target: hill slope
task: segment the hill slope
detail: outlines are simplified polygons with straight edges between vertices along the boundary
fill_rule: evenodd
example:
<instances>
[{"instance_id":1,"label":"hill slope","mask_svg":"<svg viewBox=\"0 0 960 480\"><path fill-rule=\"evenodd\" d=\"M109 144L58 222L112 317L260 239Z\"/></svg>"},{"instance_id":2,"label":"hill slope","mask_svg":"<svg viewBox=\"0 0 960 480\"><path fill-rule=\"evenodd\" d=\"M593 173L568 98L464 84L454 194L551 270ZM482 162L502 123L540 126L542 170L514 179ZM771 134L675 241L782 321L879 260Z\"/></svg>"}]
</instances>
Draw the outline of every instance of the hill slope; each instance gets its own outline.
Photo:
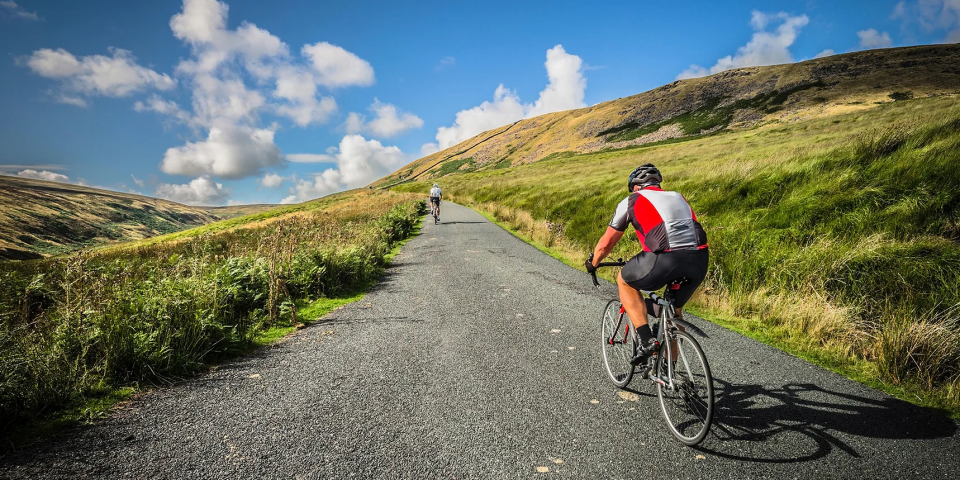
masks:
<instances>
[{"instance_id":1,"label":"hill slope","mask_svg":"<svg viewBox=\"0 0 960 480\"><path fill-rule=\"evenodd\" d=\"M193 207L165 200L74 185L0 175L0 260L23 260L63 253L80 248L140 239L206 224L222 219L271 207L267 206L221 207Z\"/></svg>"},{"instance_id":2,"label":"hill slope","mask_svg":"<svg viewBox=\"0 0 960 480\"><path fill-rule=\"evenodd\" d=\"M531 163L548 158L703 136L716 132L747 128L773 122L781 122L868 109L899 99L916 98L960 92L960 45L935 45L856 52L791 64L730 70L707 77L677 81L643 93L581 109L552 113L524 120L482 133L460 144L417 160L374 184L381 186L416 179L435 178L455 173L492 169Z\"/></svg>"}]
</instances>

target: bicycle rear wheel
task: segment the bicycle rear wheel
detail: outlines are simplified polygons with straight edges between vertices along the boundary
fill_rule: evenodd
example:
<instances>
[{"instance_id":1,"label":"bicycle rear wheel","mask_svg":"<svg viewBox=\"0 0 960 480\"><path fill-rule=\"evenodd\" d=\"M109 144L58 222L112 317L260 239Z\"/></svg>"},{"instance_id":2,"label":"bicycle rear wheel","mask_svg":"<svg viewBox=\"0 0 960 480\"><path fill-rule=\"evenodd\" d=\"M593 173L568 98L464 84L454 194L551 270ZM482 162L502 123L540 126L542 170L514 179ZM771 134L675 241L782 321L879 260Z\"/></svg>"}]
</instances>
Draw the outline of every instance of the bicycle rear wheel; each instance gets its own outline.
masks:
<instances>
[{"instance_id":1,"label":"bicycle rear wheel","mask_svg":"<svg viewBox=\"0 0 960 480\"><path fill-rule=\"evenodd\" d=\"M658 395L663 414L672 433L683 443L690 446L697 445L704 439L710 428L714 407L713 379L705 356L700 346L692 336L682 331L676 331L672 334L676 344L663 345L656 363L656 372L657 378L664 381L667 385L658 384ZM670 362L671 356L676 358L674 362ZM672 375L669 364L673 364Z\"/></svg>"},{"instance_id":2,"label":"bicycle rear wheel","mask_svg":"<svg viewBox=\"0 0 960 480\"><path fill-rule=\"evenodd\" d=\"M623 388L631 381L634 371L634 367L631 362L635 351L636 341L636 335L630 319L624 312L621 316L621 303L616 298L607 303L602 315L601 324L602 345L601 347L606 370L612 382L618 387Z\"/></svg>"}]
</instances>

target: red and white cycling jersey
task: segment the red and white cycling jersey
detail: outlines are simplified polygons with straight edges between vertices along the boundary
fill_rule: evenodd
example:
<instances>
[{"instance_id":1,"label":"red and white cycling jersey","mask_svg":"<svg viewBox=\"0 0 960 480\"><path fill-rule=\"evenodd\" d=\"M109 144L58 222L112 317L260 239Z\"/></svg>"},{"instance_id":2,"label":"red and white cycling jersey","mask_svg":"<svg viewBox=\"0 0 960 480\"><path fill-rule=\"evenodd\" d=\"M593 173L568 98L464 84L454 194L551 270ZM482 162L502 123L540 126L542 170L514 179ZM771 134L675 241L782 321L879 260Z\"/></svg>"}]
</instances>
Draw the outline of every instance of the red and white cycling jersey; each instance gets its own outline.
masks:
<instances>
[{"instance_id":1,"label":"red and white cycling jersey","mask_svg":"<svg viewBox=\"0 0 960 480\"><path fill-rule=\"evenodd\" d=\"M683 196L676 192L663 190L655 186L649 186L633 193L619 203L609 226L618 231L625 231L629 224L633 224L644 251L659 252L677 250L693 250L707 248L707 238L692 209Z\"/></svg>"}]
</instances>

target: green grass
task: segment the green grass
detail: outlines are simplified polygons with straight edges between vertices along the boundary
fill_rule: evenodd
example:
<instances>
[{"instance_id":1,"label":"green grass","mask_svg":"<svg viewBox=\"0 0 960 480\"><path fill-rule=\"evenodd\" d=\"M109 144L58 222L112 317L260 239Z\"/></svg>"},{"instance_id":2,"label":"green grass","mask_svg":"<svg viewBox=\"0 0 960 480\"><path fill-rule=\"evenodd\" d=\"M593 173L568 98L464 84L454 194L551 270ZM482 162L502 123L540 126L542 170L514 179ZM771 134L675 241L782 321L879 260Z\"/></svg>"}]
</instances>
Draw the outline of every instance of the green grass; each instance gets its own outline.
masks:
<instances>
[{"instance_id":1,"label":"green grass","mask_svg":"<svg viewBox=\"0 0 960 480\"><path fill-rule=\"evenodd\" d=\"M489 170L447 178L444 191L450 199L487 212L507 228L549 247L573 265L580 264L603 232L616 204L626 196L625 177L638 164L653 162L665 173L664 187L682 192L692 204L707 232L711 249L711 270L695 308L750 321L750 335L913 402L960 414L960 249L960 102L955 95L884 103L867 111L765 125L760 127L643 148L584 154L500 170ZM612 255L627 257L639 249L635 236L629 233ZM783 91L756 101L766 108L775 108L796 92ZM426 185L411 183L397 190L422 191Z\"/></svg>"},{"instance_id":2,"label":"green grass","mask_svg":"<svg viewBox=\"0 0 960 480\"><path fill-rule=\"evenodd\" d=\"M552 153L541 159L537 162L543 162L552 160L572 157L577 155L577 152L571 151L562 151L560 152L556 152Z\"/></svg>"},{"instance_id":3,"label":"green grass","mask_svg":"<svg viewBox=\"0 0 960 480\"><path fill-rule=\"evenodd\" d=\"M894 92L889 95L889 99L890 98L895 101L901 101L908 100L913 98L913 93L908 91L906 92Z\"/></svg>"},{"instance_id":4,"label":"green grass","mask_svg":"<svg viewBox=\"0 0 960 480\"><path fill-rule=\"evenodd\" d=\"M454 160L443 163L439 168L432 170L429 172L437 177L441 177L456 173L467 173L476 169L474 162L472 157L462 159ZM463 165L467 165L467 168L462 169Z\"/></svg>"},{"instance_id":5,"label":"green grass","mask_svg":"<svg viewBox=\"0 0 960 480\"><path fill-rule=\"evenodd\" d=\"M7 263L0 267L0 407L5 432L26 426L69 423L76 408L98 411L108 408L115 393L173 381L203 370L210 363L220 362L272 342L296 328L310 324L334 308L359 299L378 277L404 240L416 231L425 211L424 202L390 192L363 192L315 203L315 209L298 216L277 218L272 223L249 223L244 228L200 233L183 240L72 255L39 261Z\"/></svg>"}]
</instances>

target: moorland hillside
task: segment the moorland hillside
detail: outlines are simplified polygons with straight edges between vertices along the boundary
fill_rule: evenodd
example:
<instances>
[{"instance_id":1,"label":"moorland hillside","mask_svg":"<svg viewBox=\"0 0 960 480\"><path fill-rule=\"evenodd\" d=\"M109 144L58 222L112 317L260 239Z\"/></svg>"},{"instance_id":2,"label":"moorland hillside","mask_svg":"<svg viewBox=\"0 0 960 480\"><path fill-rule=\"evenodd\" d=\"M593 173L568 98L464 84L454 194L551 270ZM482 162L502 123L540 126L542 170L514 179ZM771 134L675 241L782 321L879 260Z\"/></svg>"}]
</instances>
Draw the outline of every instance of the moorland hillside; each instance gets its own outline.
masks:
<instances>
[{"instance_id":1,"label":"moorland hillside","mask_svg":"<svg viewBox=\"0 0 960 480\"><path fill-rule=\"evenodd\" d=\"M565 156L697 138L733 130L741 130L774 123L788 123L806 119L874 109L882 104L913 98L922 98L960 92L960 45L952 44L871 50L838 55L790 64L734 69L706 77L676 81L646 92L584 108L541 115L481 133L459 144L419 159L374 184L380 186L415 180L431 179L453 174L502 168Z\"/></svg>"},{"instance_id":2,"label":"moorland hillside","mask_svg":"<svg viewBox=\"0 0 960 480\"><path fill-rule=\"evenodd\" d=\"M81 248L112 244L141 239L179 231L233 217L258 212L273 206L257 205L230 207L195 207L155 198L76 185L0 175L0 261L35 259L68 252Z\"/></svg>"}]
</instances>

